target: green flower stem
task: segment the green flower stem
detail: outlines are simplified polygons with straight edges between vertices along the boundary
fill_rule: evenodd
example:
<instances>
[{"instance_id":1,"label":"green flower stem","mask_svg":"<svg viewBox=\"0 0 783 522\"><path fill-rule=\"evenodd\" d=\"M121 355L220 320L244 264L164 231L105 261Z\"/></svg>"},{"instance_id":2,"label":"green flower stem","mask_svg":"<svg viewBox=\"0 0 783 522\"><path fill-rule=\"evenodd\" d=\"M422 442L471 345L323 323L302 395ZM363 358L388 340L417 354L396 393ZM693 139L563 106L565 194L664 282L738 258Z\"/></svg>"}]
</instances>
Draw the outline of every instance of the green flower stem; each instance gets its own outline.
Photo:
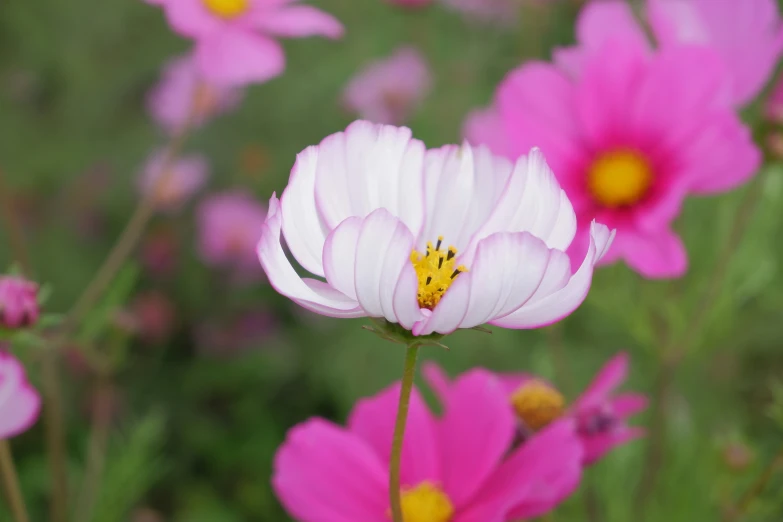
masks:
<instances>
[{"instance_id":1,"label":"green flower stem","mask_svg":"<svg viewBox=\"0 0 783 522\"><path fill-rule=\"evenodd\" d=\"M0 474L2 477L10 509L15 522L29 522L29 518L21 492L11 450L10 443L4 439L0 441Z\"/></svg>"},{"instance_id":2,"label":"green flower stem","mask_svg":"<svg viewBox=\"0 0 783 522\"><path fill-rule=\"evenodd\" d=\"M410 398L413 386L418 352L420 345L414 340L407 347L398 408L394 432L390 463L389 484L390 503L393 522L404 522L401 506L400 489L400 473L401 455L409 407Z\"/></svg>"}]
</instances>

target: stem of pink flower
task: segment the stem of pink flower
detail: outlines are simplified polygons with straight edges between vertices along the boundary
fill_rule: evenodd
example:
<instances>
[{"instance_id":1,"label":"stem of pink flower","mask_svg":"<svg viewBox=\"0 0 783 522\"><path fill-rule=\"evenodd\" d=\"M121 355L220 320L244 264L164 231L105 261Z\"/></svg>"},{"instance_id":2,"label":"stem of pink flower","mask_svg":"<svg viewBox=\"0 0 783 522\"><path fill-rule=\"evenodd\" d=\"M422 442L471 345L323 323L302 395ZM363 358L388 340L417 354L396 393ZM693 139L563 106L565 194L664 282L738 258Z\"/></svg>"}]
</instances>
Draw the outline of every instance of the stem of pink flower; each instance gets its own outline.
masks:
<instances>
[{"instance_id":1,"label":"stem of pink flower","mask_svg":"<svg viewBox=\"0 0 783 522\"><path fill-rule=\"evenodd\" d=\"M389 487L391 513L393 522L404 522L401 505L400 484L400 473L401 457L410 399L414 381L419 344L415 341L407 346L398 408L394 431L390 462Z\"/></svg>"},{"instance_id":2,"label":"stem of pink flower","mask_svg":"<svg viewBox=\"0 0 783 522\"><path fill-rule=\"evenodd\" d=\"M29 522L29 517L24 502L21 491L9 441L3 438L0 442L0 475L2 475L4 486L13 518L15 522Z\"/></svg>"},{"instance_id":3,"label":"stem of pink flower","mask_svg":"<svg viewBox=\"0 0 783 522\"><path fill-rule=\"evenodd\" d=\"M636 498L636 511L641 513L655 489L659 472L663 464L664 453L668 428L667 422L666 407L674 383L677 368L704 328L710 317L728 275L734 255L737 251L753 216L763 193L766 168L756 176L748 189L738 209L731 229L701 298L693 311L686 330L680 339L671 333L669 341L661 353L661 364L653 392L650 422L650 433L642 476Z\"/></svg>"}]
</instances>

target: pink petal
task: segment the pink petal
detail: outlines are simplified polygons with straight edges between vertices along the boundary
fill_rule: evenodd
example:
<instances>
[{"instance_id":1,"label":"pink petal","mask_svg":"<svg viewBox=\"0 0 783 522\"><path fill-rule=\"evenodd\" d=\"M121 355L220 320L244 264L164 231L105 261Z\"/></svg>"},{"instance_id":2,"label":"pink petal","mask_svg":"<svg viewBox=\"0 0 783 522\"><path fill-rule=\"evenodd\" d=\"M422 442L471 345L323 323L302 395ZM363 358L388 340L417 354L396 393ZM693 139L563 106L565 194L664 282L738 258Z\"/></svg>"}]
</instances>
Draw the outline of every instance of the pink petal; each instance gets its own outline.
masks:
<instances>
[{"instance_id":1,"label":"pink petal","mask_svg":"<svg viewBox=\"0 0 783 522\"><path fill-rule=\"evenodd\" d=\"M250 21L254 28L265 32L273 36L294 38L312 36L323 36L335 39L342 37L344 32L342 24L334 17L318 9L308 6L290 6L274 11L260 10L252 14Z\"/></svg>"},{"instance_id":2,"label":"pink petal","mask_svg":"<svg viewBox=\"0 0 783 522\"><path fill-rule=\"evenodd\" d=\"M550 425L510 455L486 482L467 510L455 518L454 522L501 522L516 519L511 512L516 512L526 519L531 515L535 516L553 507L573 492L581 478L582 447L571 421L560 421Z\"/></svg>"},{"instance_id":3,"label":"pink petal","mask_svg":"<svg viewBox=\"0 0 783 522\"><path fill-rule=\"evenodd\" d=\"M326 238L329 231L318 215L315 202L315 179L318 160L318 147L312 146L307 148L297 155L296 161L290 175L289 182L281 197L281 206L283 218L283 232L287 245L298 262L311 273L321 276L325 275L323 265L322 255Z\"/></svg>"},{"instance_id":4,"label":"pink petal","mask_svg":"<svg viewBox=\"0 0 783 522\"><path fill-rule=\"evenodd\" d=\"M594 222L591 226L590 245L584 260L578 270L564 287L546 296L542 295L539 299L532 299L516 311L500 319L493 320L491 324L507 328L535 328L556 322L573 312L585 299L591 283L593 268L608 249L614 237L614 231L610 231L607 227Z\"/></svg>"},{"instance_id":5,"label":"pink petal","mask_svg":"<svg viewBox=\"0 0 783 522\"><path fill-rule=\"evenodd\" d=\"M287 259L280 243L280 234L282 218L277 198L274 194L270 200L267 218L262 228L261 235L257 249L260 262L266 273L271 285L280 293L293 300L302 307L320 314L335 317L362 317L368 315L356 301L326 284L312 279L301 279Z\"/></svg>"},{"instance_id":6,"label":"pink petal","mask_svg":"<svg viewBox=\"0 0 783 522\"><path fill-rule=\"evenodd\" d=\"M587 389L574 404L575 410L588 410L599 406L608 401L610 394L627 379L628 374L629 360L628 354L623 352L614 357L602 367Z\"/></svg>"},{"instance_id":7,"label":"pink petal","mask_svg":"<svg viewBox=\"0 0 783 522\"><path fill-rule=\"evenodd\" d=\"M472 370L458 378L453 384L444 408L444 416L440 425L441 477L444 490L458 510L470 501L501 460L511 444L515 429L515 421L506 395L499 381L487 370Z\"/></svg>"},{"instance_id":8,"label":"pink petal","mask_svg":"<svg viewBox=\"0 0 783 522\"><path fill-rule=\"evenodd\" d=\"M425 226L418 238L417 245L420 251L424 251L427 241L435 241L442 235L444 246L456 246L459 255L464 255L463 249L467 247L473 235L482 227L500 198L512 168L511 164L507 159L495 156L485 147L474 148L466 144L461 147L454 145L428 150L425 159L425 195L426 199Z\"/></svg>"},{"instance_id":9,"label":"pink petal","mask_svg":"<svg viewBox=\"0 0 783 522\"><path fill-rule=\"evenodd\" d=\"M37 420L40 412L41 400L35 389L31 387L26 378L24 368L19 361L12 356L0 352L0 439L7 439L18 435L29 429Z\"/></svg>"},{"instance_id":10,"label":"pink petal","mask_svg":"<svg viewBox=\"0 0 783 522\"><path fill-rule=\"evenodd\" d=\"M649 403L648 399L645 395L639 394L629 393L616 396L611 402L611 407L613 414L620 418L627 418L646 409Z\"/></svg>"},{"instance_id":11,"label":"pink petal","mask_svg":"<svg viewBox=\"0 0 783 522\"><path fill-rule=\"evenodd\" d=\"M358 520L370 522L386 522L387 496L386 470L379 459L361 438L321 419L312 419L293 428L288 434L286 441L277 452L274 464L273 486L278 497L291 515L302 521L358 522Z\"/></svg>"},{"instance_id":12,"label":"pink petal","mask_svg":"<svg viewBox=\"0 0 783 522\"><path fill-rule=\"evenodd\" d=\"M418 281L410 259L414 238L404 223L380 207L361 221L360 230L356 230L358 218L350 218L342 223L327 240L324 257L327 274L343 274L336 278L345 286L350 276L347 271L353 268L353 280L356 298L370 317L385 317L388 321L398 323L409 329L422 317L417 297ZM353 266L350 262L340 264L340 258L351 255L355 257ZM344 245L345 252L330 253L334 245ZM347 244L352 238L356 241L353 245Z\"/></svg>"},{"instance_id":13,"label":"pink petal","mask_svg":"<svg viewBox=\"0 0 783 522\"><path fill-rule=\"evenodd\" d=\"M168 21L174 31L188 37L200 38L211 34L225 26L225 22L212 14L206 9L202 0L153 0L148 3L162 6Z\"/></svg>"},{"instance_id":14,"label":"pink petal","mask_svg":"<svg viewBox=\"0 0 783 522\"><path fill-rule=\"evenodd\" d=\"M451 388L451 380L447 373L435 362L427 361L422 365L422 374L425 380L441 402L446 403L448 399L448 394Z\"/></svg>"},{"instance_id":15,"label":"pink petal","mask_svg":"<svg viewBox=\"0 0 783 522\"><path fill-rule=\"evenodd\" d=\"M584 457L583 461L586 466L594 463L615 447L645 435L645 430L640 428L630 428L624 427L616 431L591 436L583 437L582 442L584 449Z\"/></svg>"},{"instance_id":16,"label":"pink petal","mask_svg":"<svg viewBox=\"0 0 783 522\"><path fill-rule=\"evenodd\" d=\"M262 83L282 74L286 62L282 48L275 40L242 29L232 28L219 31L197 41L195 50L197 62L205 79L219 86L236 86L254 83Z\"/></svg>"},{"instance_id":17,"label":"pink petal","mask_svg":"<svg viewBox=\"0 0 783 522\"><path fill-rule=\"evenodd\" d=\"M412 391L401 461L401 485L414 487L423 481L439 481L440 473L435 422L418 390ZM348 427L350 431L360 437L370 445L386 469L389 464L394 428L400 393L400 384L395 384L372 398L360 400L356 405L348 421Z\"/></svg>"},{"instance_id":18,"label":"pink petal","mask_svg":"<svg viewBox=\"0 0 783 522\"><path fill-rule=\"evenodd\" d=\"M681 277L686 271L688 266L687 253L681 239L672 231L665 228L652 232L646 232L631 230L622 230L618 235L615 247L619 256L634 270L644 277L652 279Z\"/></svg>"},{"instance_id":19,"label":"pink petal","mask_svg":"<svg viewBox=\"0 0 783 522\"><path fill-rule=\"evenodd\" d=\"M378 208L384 208L403 222L414 235L419 233L424 218L423 189L423 163L425 148L423 142L413 139L410 129L373 124L365 121L356 121L344 131L325 138L318 147L318 163L316 171L315 196L320 216L327 227L334 228L345 219L353 216L364 217Z\"/></svg>"}]
</instances>

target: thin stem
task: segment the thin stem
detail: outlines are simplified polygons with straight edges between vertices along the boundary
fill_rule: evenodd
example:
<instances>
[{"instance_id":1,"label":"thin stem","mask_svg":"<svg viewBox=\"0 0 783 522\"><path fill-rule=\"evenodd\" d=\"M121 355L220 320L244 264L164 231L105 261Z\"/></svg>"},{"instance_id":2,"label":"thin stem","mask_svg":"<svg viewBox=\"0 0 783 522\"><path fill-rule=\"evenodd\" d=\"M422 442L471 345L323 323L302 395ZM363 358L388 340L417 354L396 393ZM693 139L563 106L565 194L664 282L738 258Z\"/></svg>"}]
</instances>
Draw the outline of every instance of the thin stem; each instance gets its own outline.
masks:
<instances>
[{"instance_id":1,"label":"thin stem","mask_svg":"<svg viewBox=\"0 0 783 522\"><path fill-rule=\"evenodd\" d=\"M61 394L62 386L60 380L58 364L58 352L54 350L47 350L42 356L42 389L44 397L44 406L43 411L47 450L52 481L52 494L50 508L51 522L66 522L67 518L68 487L67 474L67 454L65 436L65 424Z\"/></svg>"},{"instance_id":2,"label":"thin stem","mask_svg":"<svg viewBox=\"0 0 783 522\"><path fill-rule=\"evenodd\" d=\"M81 522L90 522L92 513L100 489L108 444L114 398L112 385L106 376L99 376L97 384L94 391L96 400L93 406L91 428L85 474L77 508L75 520Z\"/></svg>"},{"instance_id":3,"label":"thin stem","mask_svg":"<svg viewBox=\"0 0 783 522\"><path fill-rule=\"evenodd\" d=\"M668 418L665 411L679 365L695 342L707 323L726 281L731 264L753 216L763 193L765 174L766 170L761 170L746 192L737 212L732 226L700 300L689 321L686 329L680 338L671 333L669 341L662 351L662 360L652 397L651 428L643 472L636 498L636 511L641 512L651 496L656 486L658 476L663 464L668 428Z\"/></svg>"},{"instance_id":4,"label":"thin stem","mask_svg":"<svg viewBox=\"0 0 783 522\"><path fill-rule=\"evenodd\" d=\"M6 493L13 518L15 522L29 522L29 517L26 509L21 491L9 441L3 438L0 442L0 473L2 476L4 487Z\"/></svg>"},{"instance_id":5,"label":"thin stem","mask_svg":"<svg viewBox=\"0 0 783 522\"><path fill-rule=\"evenodd\" d=\"M763 492L776 472L783 466L783 448L781 448L764 469L757 479L742 496L739 501L735 510L729 513L724 519L728 522L739 520L747 511L750 506Z\"/></svg>"},{"instance_id":6,"label":"thin stem","mask_svg":"<svg viewBox=\"0 0 783 522\"><path fill-rule=\"evenodd\" d=\"M418 343L414 342L407 347L398 408L394 432L390 464L389 483L390 487L389 492L392 518L393 522L404 522L401 506L400 487L400 469L402 449L411 393L414 381L415 371L419 347Z\"/></svg>"},{"instance_id":7,"label":"thin stem","mask_svg":"<svg viewBox=\"0 0 783 522\"><path fill-rule=\"evenodd\" d=\"M0 168L0 211L2 214L2 221L8 237L10 247L14 261L18 262L24 274L29 275L30 268L28 251L25 243L23 228L16 212L12 195L6 181L5 174L2 168Z\"/></svg>"}]
</instances>

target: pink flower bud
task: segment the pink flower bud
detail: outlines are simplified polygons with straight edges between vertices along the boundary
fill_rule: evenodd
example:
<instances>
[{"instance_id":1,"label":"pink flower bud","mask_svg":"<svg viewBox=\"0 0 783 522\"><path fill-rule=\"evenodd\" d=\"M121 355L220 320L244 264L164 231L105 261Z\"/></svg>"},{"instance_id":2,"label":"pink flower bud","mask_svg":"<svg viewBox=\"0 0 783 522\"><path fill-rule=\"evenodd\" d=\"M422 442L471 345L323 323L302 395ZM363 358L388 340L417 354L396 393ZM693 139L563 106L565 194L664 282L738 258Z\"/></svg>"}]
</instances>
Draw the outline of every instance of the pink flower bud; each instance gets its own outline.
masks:
<instances>
[{"instance_id":1,"label":"pink flower bud","mask_svg":"<svg viewBox=\"0 0 783 522\"><path fill-rule=\"evenodd\" d=\"M37 300L38 285L17 276L1 276L0 281L0 325L6 328L20 328L30 326L37 322L39 315L39 308Z\"/></svg>"}]
</instances>

